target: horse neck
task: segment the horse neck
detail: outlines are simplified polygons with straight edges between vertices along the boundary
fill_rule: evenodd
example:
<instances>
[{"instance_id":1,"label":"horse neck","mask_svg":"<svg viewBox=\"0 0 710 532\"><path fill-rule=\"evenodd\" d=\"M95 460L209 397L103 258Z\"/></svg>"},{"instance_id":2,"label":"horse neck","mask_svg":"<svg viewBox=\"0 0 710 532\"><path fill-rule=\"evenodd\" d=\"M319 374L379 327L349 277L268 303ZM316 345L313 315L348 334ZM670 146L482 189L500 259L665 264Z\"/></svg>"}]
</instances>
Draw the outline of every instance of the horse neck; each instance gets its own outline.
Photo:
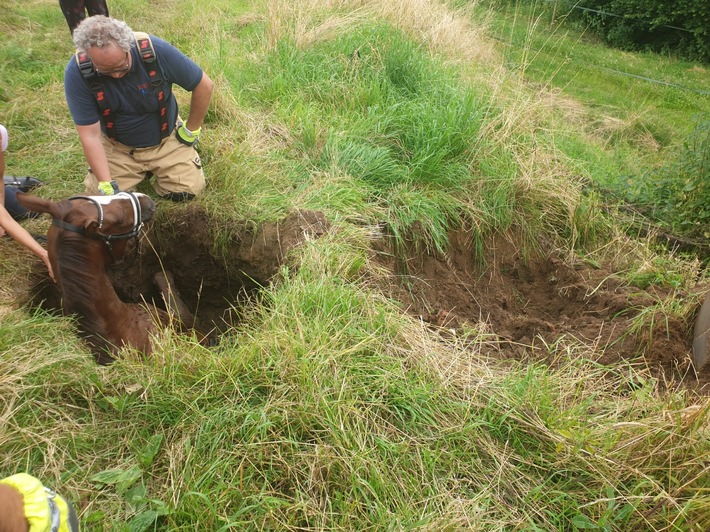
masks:
<instances>
[{"instance_id":1,"label":"horse neck","mask_svg":"<svg viewBox=\"0 0 710 532\"><path fill-rule=\"evenodd\" d=\"M122 316L126 305L119 299L105 270L108 256L104 243L86 238L66 237L57 242L56 250L58 283L62 292L63 306L66 313L78 315L82 328L87 332L100 332L104 323L114 321Z\"/></svg>"}]
</instances>

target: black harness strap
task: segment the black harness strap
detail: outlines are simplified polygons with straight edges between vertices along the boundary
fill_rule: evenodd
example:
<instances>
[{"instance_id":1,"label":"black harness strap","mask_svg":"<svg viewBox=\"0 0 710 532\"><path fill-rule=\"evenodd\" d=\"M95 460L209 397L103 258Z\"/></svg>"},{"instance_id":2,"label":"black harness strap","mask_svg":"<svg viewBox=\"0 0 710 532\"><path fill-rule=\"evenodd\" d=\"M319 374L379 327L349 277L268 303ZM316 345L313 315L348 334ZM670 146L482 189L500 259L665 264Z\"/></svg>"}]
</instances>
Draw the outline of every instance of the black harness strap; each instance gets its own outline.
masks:
<instances>
[{"instance_id":1,"label":"black harness strap","mask_svg":"<svg viewBox=\"0 0 710 532\"><path fill-rule=\"evenodd\" d=\"M154 48L148 34L141 32L134 32L137 48L149 77L150 84L154 88L158 101L160 110L161 130L161 138L165 138L168 134L169 130L168 123L167 108L164 88L162 79Z\"/></svg>"},{"instance_id":2,"label":"black harness strap","mask_svg":"<svg viewBox=\"0 0 710 532\"><path fill-rule=\"evenodd\" d=\"M167 106L167 101L165 96L164 81L161 75L159 65L152 42L148 34L143 32L133 32L138 52L155 93L158 101L159 109L161 140L167 137L169 133ZM105 128L108 137L115 140L115 120L114 115L105 92L101 74L97 73L91 60L86 52L77 51L75 57L82 76L92 91L97 102Z\"/></svg>"},{"instance_id":3,"label":"black harness strap","mask_svg":"<svg viewBox=\"0 0 710 532\"><path fill-rule=\"evenodd\" d=\"M86 52L77 51L75 56L82 76L89 86L93 93L98 105L107 134L110 138L115 139L114 120L114 114L110 106L105 94L104 88L99 75L95 70L91 60Z\"/></svg>"}]
</instances>

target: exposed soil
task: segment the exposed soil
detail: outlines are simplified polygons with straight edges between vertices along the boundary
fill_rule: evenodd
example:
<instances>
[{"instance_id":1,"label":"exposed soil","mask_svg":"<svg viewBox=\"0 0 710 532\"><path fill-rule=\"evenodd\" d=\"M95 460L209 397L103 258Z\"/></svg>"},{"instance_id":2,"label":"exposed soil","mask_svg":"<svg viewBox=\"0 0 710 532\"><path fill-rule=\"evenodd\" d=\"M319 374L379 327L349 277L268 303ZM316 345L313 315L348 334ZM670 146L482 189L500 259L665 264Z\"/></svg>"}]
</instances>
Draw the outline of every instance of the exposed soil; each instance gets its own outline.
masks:
<instances>
[{"instance_id":1,"label":"exposed soil","mask_svg":"<svg viewBox=\"0 0 710 532\"><path fill-rule=\"evenodd\" d=\"M396 257L383 245L376 253L377 260L399 276L386 290L391 297L402 302L407 311L442 331L454 334L463 326L475 326L488 332L498 341L495 352L498 357L547 359L547 347L564 337L570 345L581 345L580 354L595 357L600 364L608 364L623 359L643 364L664 382L681 382L703 394L710 393L710 364L697 373L691 365L691 356L694 315L687 323L679 318L656 315L653 330L648 327L636 334L629 332L633 319L669 296L670 292L655 288L644 290L628 285L604 267L595 268L579 263L574 265L553 256L523 257L521 248L502 238L495 240L483 264L476 263L469 239L465 232L450 234L451 245L446 257L413 251Z\"/></svg>"},{"instance_id":2,"label":"exposed soil","mask_svg":"<svg viewBox=\"0 0 710 532\"><path fill-rule=\"evenodd\" d=\"M554 257L522 257L520 248L501 238L496 240L483 265L475 261L466 232L451 234L451 249L445 258L415 251L393 255L384 237L375 244L371 258L392 272L391 281L382 287L388 296L401 302L403 310L425 321L443 334L456 334L461 327L484 327L496 340L496 357L546 359L546 347L563 337L586 347L579 352L587 356L595 352L602 365L622 359L644 362L652 372L665 380L681 381L702 393L710 393L710 366L697 374L691 366L692 323L659 316L653 330L629 335L631 319L669 295L659 290L643 291L624 284L609 271L580 264L573 265ZM196 314L199 329L223 331L239 322L241 311L255 293L275 276L289 251L307 239L320 236L328 230L328 222L320 212L297 211L277 224L264 224L256 229L246 224L232 228L233 237L220 257L215 255L209 231L209 215L196 203L177 212L165 227L150 226L147 237L131 247L121 262L113 266L109 272L120 298L136 303L144 299L163 306L152 276L163 267L173 273L177 290L190 310ZM51 310L60 308L59 294L53 286L43 285L32 300Z\"/></svg>"}]
</instances>

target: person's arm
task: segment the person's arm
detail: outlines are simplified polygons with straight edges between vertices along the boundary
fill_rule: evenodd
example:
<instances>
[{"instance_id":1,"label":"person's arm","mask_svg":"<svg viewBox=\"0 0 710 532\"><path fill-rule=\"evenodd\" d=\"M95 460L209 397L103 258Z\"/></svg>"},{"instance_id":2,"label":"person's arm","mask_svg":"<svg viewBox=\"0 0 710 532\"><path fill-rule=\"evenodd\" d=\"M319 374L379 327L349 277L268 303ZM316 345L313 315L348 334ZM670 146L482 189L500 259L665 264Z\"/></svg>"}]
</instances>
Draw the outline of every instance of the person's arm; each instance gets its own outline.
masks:
<instances>
[{"instance_id":1,"label":"person's arm","mask_svg":"<svg viewBox=\"0 0 710 532\"><path fill-rule=\"evenodd\" d=\"M89 125L76 125L76 127L86 160L89 166L99 182L110 182L111 178L109 168L108 161L102 141L102 134L100 122Z\"/></svg>"},{"instance_id":2,"label":"person's arm","mask_svg":"<svg viewBox=\"0 0 710 532\"><path fill-rule=\"evenodd\" d=\"M18 222L14 220L4 206L5 197L4 184L0 190L0 227L16 241L31 251L36 255L41 258L48 270L49 276L54 279L52 268L49 260L48 253ZM4 153L0 148L0 178L4 177L5 165ZM0 143L3 141L0 137Z\"/></svg>"},{"instance_id":3,"label":"person's arm","mask_svg":"<svg viewBox=\"0 0 710 532\"><path fill-rule=\"evenodd\" d=\"M201 127L209 106L213 90L213 81L203 72L201 80L191 93L190 108L186 124L187 128L192 131L196 131Z\"/></svg>"}]
</instances>

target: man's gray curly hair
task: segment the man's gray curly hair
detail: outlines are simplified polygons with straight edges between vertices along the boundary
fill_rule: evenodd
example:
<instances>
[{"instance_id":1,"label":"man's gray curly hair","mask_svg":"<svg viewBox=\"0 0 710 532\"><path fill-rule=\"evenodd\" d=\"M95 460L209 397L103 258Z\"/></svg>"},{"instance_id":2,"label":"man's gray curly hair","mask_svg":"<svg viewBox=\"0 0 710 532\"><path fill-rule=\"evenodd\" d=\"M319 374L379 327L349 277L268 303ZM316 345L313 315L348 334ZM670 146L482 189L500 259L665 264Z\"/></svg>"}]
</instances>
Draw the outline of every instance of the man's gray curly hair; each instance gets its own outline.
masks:
<instances>
[{"instance_id":1,"label":"man's gray curly hair","mask_svg":"<svg viewBox=\"0 0 710 532\"><path fill-rule=\"evenodd\" d=\"M130 50L133 39L133 33L131 29L125 22L112 18L101 15L96 15L87 18L82 21L75 30L73 36L73 41L76 48L81 51L86 51L90 48L103 48L114 45L127 52Z\"/></svg>"}]
</instances>

